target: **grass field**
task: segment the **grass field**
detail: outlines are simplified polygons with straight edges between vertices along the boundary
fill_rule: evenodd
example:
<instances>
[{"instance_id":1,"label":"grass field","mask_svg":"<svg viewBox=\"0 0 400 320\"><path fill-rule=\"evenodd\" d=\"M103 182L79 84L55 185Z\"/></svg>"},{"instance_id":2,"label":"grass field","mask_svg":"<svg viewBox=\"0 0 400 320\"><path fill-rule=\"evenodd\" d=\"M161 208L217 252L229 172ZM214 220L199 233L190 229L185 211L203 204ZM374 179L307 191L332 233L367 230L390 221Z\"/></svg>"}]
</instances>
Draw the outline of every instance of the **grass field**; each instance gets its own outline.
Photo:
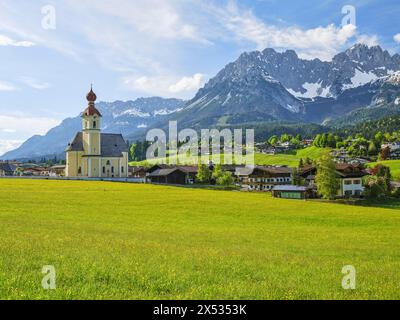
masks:
<instances>
[{"instance_id":1,"label":"grass field","mask_svg":"<svg viewBox=\"0 0 400 320\"><path fill-rule=\"evenodd\" d=\"M400 210L374 207L361 207L315 202L273 199L265 194L247 193L102 182L12 180L0 179L0 299L99 299L110 298L133 299L347 299L400 299ZM43 265L54 265L57 273L57 290L45 291L41 286ZM343 290L341 285L343 265L353 265L357 271L357 290Z\"/></svg>"},{"instance_id":2,"label":"grass field","mask_svg":"<svg viewBox=\"0 0 400 320\"><path fill-rule=\"evenodd\" d=\"M304 160L308 157L312 160L317 160L322 154L331 150L332 149L326 148L309 147L307 148L298 150L293 154L282 154L270 155L255 153L254 159L255 165L284 165L292 167L297 167L301 158ZM131 162L130 165L133 166L144 166L149 165L147 161L141 161L139 162ZM202 161L206 162L210 160L210 156L202 156ZM221 163L223 163L223 157L224 156L220 155L221 159ZM163 158L161 162L167 161L167 158ZM193 164L195 159L194 157L192 162Z\"/></svg>"},{"instance_id":3,"label":"grass field","mask_svg":"<svg viewBox=\"0 0 400 320\"><path fill-rule=\"evenodd\" d=\"M375 167L378 163L384 165L388 167L390 167L393 178L398 181L400 180L400 160L386 160L388 161L383 161L379 162L369 163L368 166L372 168L373 167Z\"/></svg>"},{"instance_id":4,"label":"grass field","mask_svg":"<svg viewBox=\"0 0 400 320\"><path fill-rule=\"evenodd\" d=\"M255 163L258 165L285 165L291 167L297 167L301 158L304 160L308 157L312 160L317 160L324 153L331 150L328 148L324 148L311 147L303 149L297 151L296 154L279 154L273 155L259 154L255 154Z\"/></svg>"}]
</instances>

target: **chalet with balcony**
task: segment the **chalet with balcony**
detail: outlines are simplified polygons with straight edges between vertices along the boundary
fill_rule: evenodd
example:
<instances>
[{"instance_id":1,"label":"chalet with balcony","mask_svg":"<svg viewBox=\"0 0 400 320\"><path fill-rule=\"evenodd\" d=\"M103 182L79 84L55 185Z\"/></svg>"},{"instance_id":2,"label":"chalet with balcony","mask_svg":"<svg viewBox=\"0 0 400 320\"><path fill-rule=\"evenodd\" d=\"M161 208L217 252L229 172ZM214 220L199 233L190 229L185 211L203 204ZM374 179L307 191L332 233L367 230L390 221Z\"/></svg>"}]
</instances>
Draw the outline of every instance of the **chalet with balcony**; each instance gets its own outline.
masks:
<instances>
[{"instance_id":1,"label":"chalet with balcony","mask_svg":"<svg viewBox=\"0 0 400 320\"><path fill-rule=\"evenodd\" d=\"M271 191L277 185L287 185L292 183L292 168L284 167L256 166L254 167L240 167L236 168L235 174L238 180L238 184L243 190L252 191L261 191L266 192Z\"/></svg>"}]
</instances>

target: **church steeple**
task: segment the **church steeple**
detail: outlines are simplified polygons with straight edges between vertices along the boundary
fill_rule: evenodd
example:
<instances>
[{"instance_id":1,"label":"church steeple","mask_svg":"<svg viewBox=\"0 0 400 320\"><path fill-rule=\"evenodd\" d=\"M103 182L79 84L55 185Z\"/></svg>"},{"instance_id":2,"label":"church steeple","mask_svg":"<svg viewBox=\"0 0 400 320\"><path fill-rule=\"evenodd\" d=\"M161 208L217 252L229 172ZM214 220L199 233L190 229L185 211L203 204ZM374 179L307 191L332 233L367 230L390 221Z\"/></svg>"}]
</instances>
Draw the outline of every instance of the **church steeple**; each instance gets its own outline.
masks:
<instances>
[{"instance_id":1,"label":"church steeple","mask_svg":"<svg viewBox=\"0 0 400 320\"><path fill-rule=\"evenodd\" d=\"M91 89L89 93L86 96L88 102L88 106L84 111L82 116L92 116L96 115L100 117L101 117L101 113L97 110L95 106L95 102L97 99L97 97L93 90L92 86L91 84Z\"/></svg>"},{"instance_id":2,"label":"church steeple","mask_svg":"<svg viewBox=\"0 0 400 320\"><path fill-rule=\"evenodd\" d=\"M87 155L99 156L101 153L101 135L100 131L101 127L101 118L102 116L95 106L95 102L97 99L97 97L93 90L92 85L90 91L86 96L88 103L87 107L82 114L83 141L84 154Z\"/></svg>"}]
</instances>

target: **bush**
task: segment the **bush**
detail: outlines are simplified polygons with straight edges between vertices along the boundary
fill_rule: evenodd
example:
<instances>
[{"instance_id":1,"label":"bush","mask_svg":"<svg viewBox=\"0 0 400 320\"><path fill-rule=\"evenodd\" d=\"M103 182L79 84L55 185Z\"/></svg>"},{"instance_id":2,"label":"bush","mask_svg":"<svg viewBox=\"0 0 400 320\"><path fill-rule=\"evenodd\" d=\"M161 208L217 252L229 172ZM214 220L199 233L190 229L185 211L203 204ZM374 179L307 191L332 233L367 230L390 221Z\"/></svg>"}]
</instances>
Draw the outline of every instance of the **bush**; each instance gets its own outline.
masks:
<instances>
[{"instance_id":1,"label":"bush","mask_svg":"<svg viewBox=\"0 0 400 320\"><path fill-rule=\"evenodd\" d=\"M365 180L365 187L364 194L366 198L373 199L378 199L387 197L390 193L388 189L384 179L380 177L372 176L368 176Z\"/></svg>"}]
</instances>

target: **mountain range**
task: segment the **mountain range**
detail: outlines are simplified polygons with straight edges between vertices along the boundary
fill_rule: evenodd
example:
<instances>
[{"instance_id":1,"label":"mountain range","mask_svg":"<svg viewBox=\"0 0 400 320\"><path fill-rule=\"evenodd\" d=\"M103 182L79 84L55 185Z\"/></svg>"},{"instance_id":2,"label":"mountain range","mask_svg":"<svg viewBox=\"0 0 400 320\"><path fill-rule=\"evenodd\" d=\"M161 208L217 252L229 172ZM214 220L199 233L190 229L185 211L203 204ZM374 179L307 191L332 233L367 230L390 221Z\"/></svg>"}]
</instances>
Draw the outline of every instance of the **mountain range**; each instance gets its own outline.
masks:
<instances>
[{"instance_id":1,"label":"mountain range","mask_svg":"<svg viewBox=\"0 0 400 320\"><path fill-rule=\"evenodd\" d=\"M278 123L309 123L339 127L345 125L389 115L400 115L400 54L392 54L378 46L371 47L361 44L357 44L349 49L333 57L332 61L306 60L299 58L295 51L278 52L273 49L244 53L235 61L226 66L188 101L158 98L142 98L132 101L99 102L97 106L103 115L103 131L121 133L128 139L143 138L147 130L152 127L165 127L169 120L177 120L180 127L201 128L243 126ZM74 134L81 129L80 116L64 120L60 125L52 129L44 136L33 136L17 149L6 153L0 159L19 159L62 154L65 147Z\"/></svg>"}]
</instances>

